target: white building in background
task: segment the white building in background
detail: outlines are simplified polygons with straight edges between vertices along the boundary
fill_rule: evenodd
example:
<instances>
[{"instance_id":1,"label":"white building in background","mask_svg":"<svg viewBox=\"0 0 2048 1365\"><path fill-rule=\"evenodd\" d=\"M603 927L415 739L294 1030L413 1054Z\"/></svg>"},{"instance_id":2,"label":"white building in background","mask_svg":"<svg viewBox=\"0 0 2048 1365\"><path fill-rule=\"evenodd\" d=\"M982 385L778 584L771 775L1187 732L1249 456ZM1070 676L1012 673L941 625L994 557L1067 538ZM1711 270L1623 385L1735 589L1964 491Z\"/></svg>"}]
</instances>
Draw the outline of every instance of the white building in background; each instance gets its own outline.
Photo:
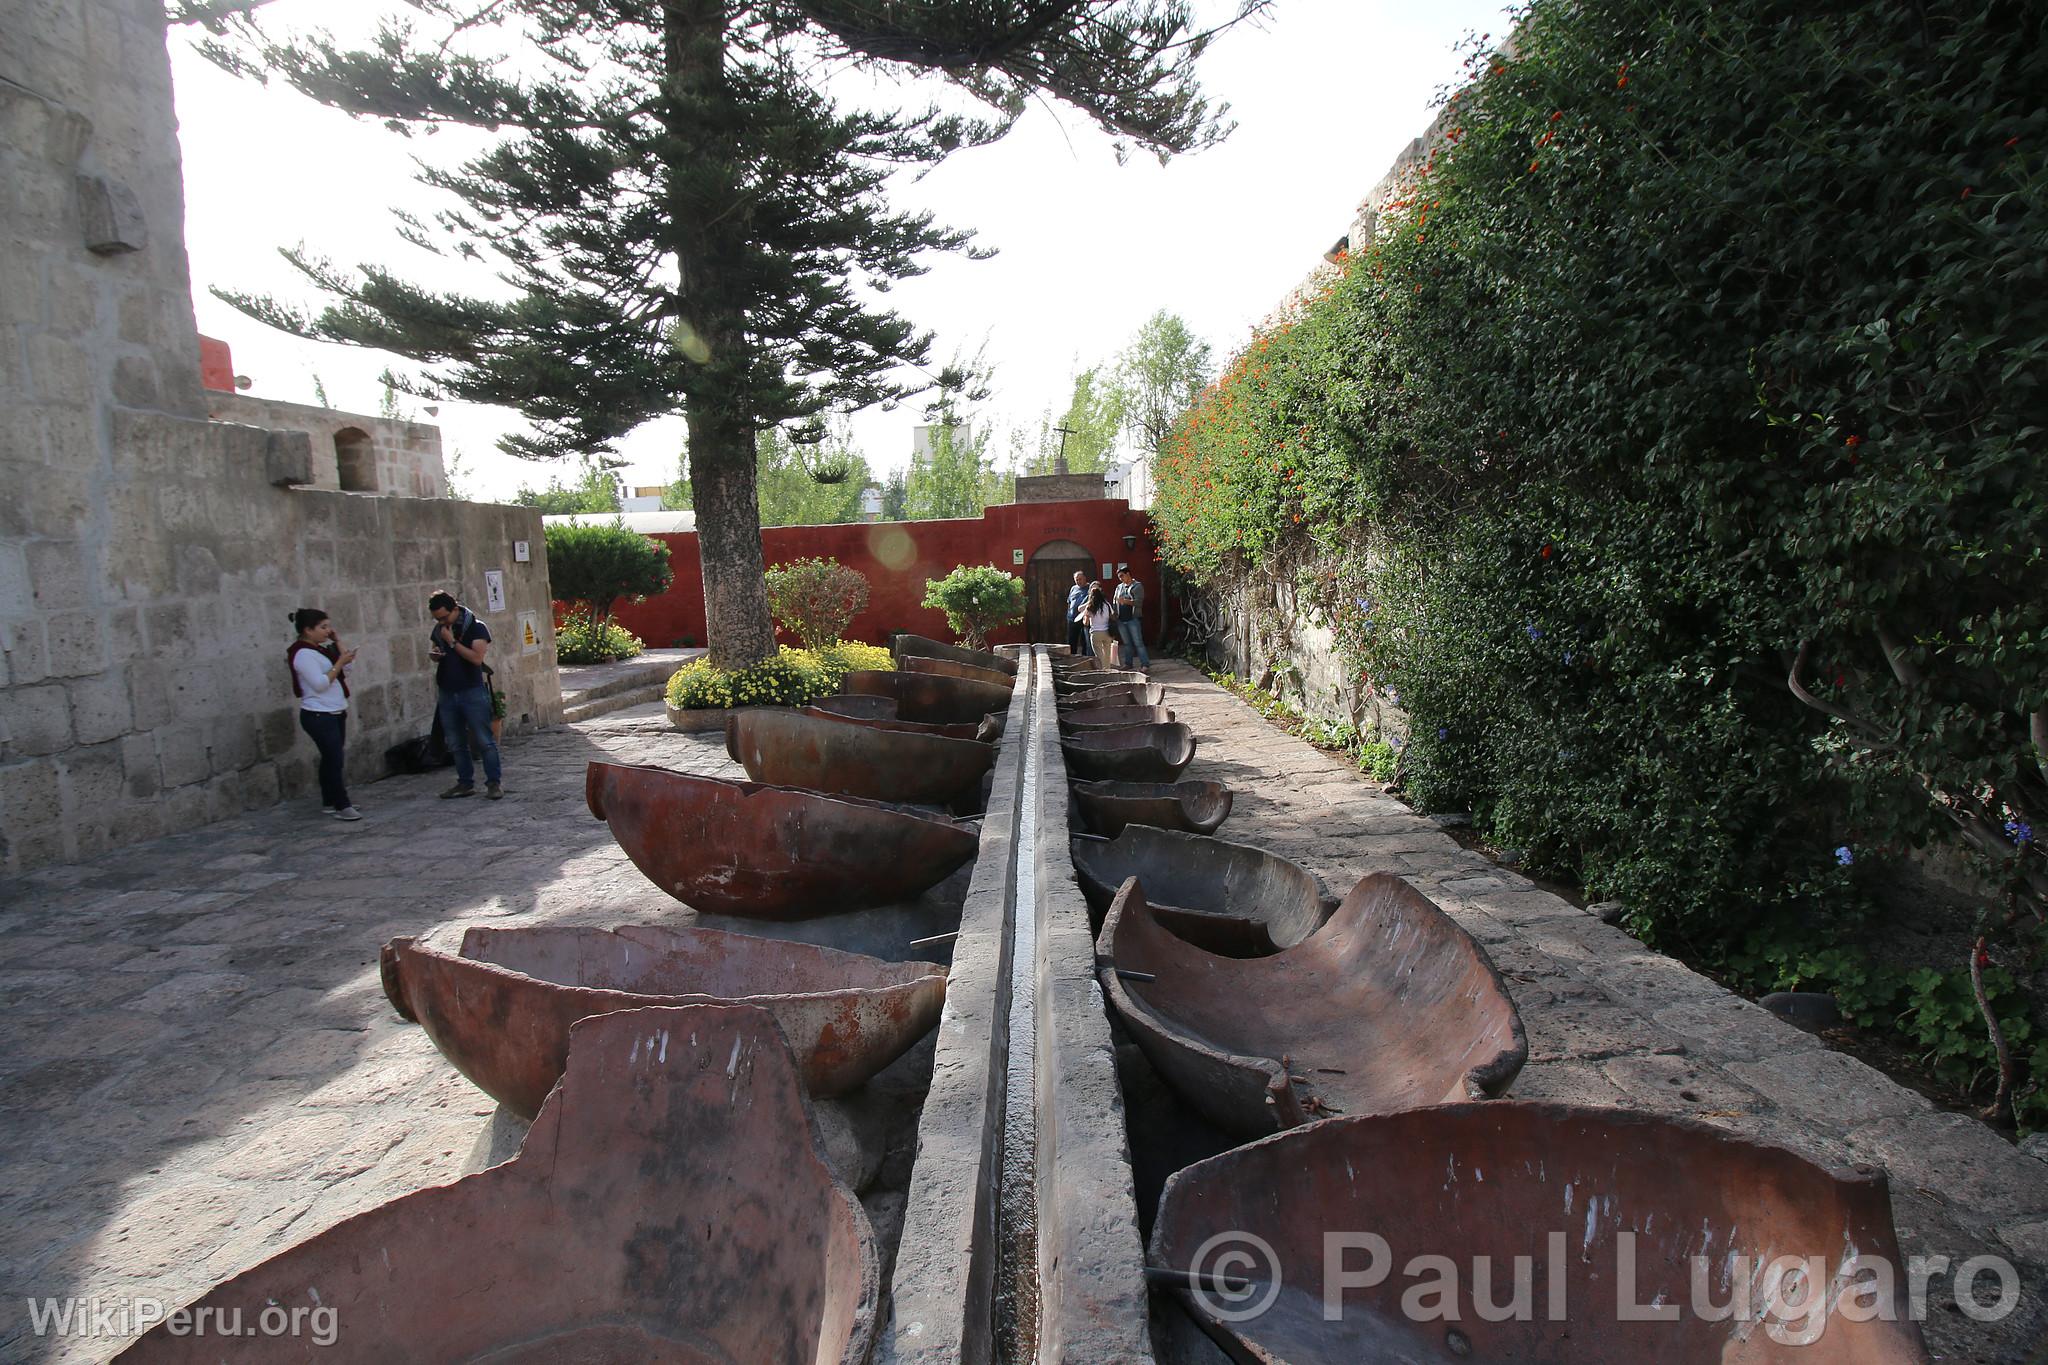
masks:
<instances>
[{"instance_id":1,"label":"white building in background","mask_svg":"<svg viewBox=\"0 0 2048 1365\"><path fill-rule=\"evenodd\" d=\"M621 512L607 512L547 515L542 518L544 525L610 525L618 523L635 532L646 535L695 531L695 514L693 510L676 510L629 510Z\"/></svg>"},{"instance_id":2,"label":"white building in background","mask_svg":"<svg viewBox=\"0 0 2048 1365\"><path fill-rule=\"evenodd\" d=\"M948 429L942 424L921 424L913 427L913 458L929 458L933 453L938 432ZM960 423L951 427L955 448L972 443L973 437L971 423Z\"/></svg>"},{"instance_id":3,"label":"white building in background","mask_svg":"<svg viewBox=\"0 0 2048 1365\"><path fill-rule=\"evenodd\" d=\"M1125 499L1133 509L1150 509L1153 489L1149 459L1142 453L1134 453L1112 462L1104 471L1104 496L1114 499Z\"/></svg>"},{"instance_id":4,"label":"white building in background","mask_svg":"<svg viewBox=\"0 0 2048 1365\"><path fill-rule=\"evenodd\" d=\"M621 499L621 509L626 512L649 512L662 510L662 503L667 491L666 487L659 485L633 487L630 496L626 496Z\"/></svg>"}]
</instances>

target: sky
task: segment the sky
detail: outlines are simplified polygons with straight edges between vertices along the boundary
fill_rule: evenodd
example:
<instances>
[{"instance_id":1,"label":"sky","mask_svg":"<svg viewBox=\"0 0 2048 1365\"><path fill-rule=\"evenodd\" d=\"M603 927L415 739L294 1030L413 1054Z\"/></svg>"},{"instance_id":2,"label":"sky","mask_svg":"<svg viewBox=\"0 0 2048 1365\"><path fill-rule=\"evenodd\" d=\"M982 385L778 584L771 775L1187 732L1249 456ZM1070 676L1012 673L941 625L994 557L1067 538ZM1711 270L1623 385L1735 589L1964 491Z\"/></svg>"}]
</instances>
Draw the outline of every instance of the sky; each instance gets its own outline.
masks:
<instances>
[{"instance_id":1,"label":"sky","mask_svg":"<svg viewBox=\"0 0 2048 1365\"><path fill-rule=\"evenodd\" d=\"M934 360L982 349L994 368L993 395L976 416L1003 453L1013 427L1035 432L1044 412L1065 410L1076 371L1111 359L1156 310L1174 311L1224 359L1315 266L1401 149L1430 123L1435 98L1460 69L1455 46L1467 34L1504 32L1505 8L1480 0L1279 0L1261 20L1230 31L1203 58L1201 83L1239 125L1223 145L1161 165L1140 152L1118 167L1108 137L1064 105L1040 103L1001 143L960 153L923 179L894 187L897 205L925 207L999 253L986 262L934 254L928 274L896 285L889 303L935 336ZM431 210L436 201L412 179L415 158L448 165L485 145L465 130L412 140L320 106L288 89L231 77L204 60L176 30L170 40L186 183L187 233L199 330L228 342L252 395L312 404L318 383L331 407L376 414L386 398L378 377L396 357L291 337L251 320L208 293L215 286L313 307L319 296L275 251L297 243L338 263L377 262L430 282L448 267L397 238L390 209ZM578 471L523 461L496 450L497 439L523 425L512 411L450 401L435 406L400 394L407 416L439 425L463 495L491 501ZM915 404L855 416L854 438L877 471L906 466L921 408ZM674 480L683 441L680 419L662 419L625 441L628 487ZM277 31L337 14L330 0L280 0L266 12ZM387 7L381 0L353 0L352 17Z\"/></svg>"}]
</instances>

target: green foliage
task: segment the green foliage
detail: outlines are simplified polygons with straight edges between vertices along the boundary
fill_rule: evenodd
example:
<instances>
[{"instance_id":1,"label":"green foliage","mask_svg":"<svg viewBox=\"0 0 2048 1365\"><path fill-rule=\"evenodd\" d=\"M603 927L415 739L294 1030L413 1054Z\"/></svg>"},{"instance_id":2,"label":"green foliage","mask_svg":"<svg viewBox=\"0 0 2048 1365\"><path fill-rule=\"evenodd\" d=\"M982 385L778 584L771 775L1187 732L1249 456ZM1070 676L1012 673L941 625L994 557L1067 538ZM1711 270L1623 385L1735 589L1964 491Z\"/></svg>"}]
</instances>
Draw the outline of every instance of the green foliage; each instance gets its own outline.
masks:
<instances>
[{"instance_id":1,"label":"green foliage","mask_svg":"<svg viewBox=\"0 0 2048 1365\"><path fill-rule=\"evenodd\" d=\"M1023 620L1026 591L1022 580L990 565L961 565L941 579L927 581L927 592L921 605L944 612L949 626L968 648L986 648L988 631Z\"/></svg>"},{"instance_id":2,"label":"green foliage","mask_svg":"<svg viewBox=\"0 0 2048 1365\"><path fill-rule=\"evenodd\" d=\"M636 600L665 591L672 581L668 546L617 525L574 525L557 523L545 526L551 594L555 600L581 605L592 620L600 625L607 623L613 603L622 596Z\"/></svg>"},{"instance_id":3,"label":"green foliage","mask_svg":"<svg viewBox=\"0 0 2048 1365\"><path fill-rule=\"evenodd\" d=\"M581 477L572 483L565 483L559 475L553 477L545 488L535 489L522 485L510 501L515 505L537 508L545 515L616 512L621 509L620 480L617 474L595 462L587 462Z\"/></svg>"},{"instance_id":4,"label":"green foliage","mask_svg":"<svg viewBox=\"0 0 2048 1365\"><path fill-rule=\"evenodd\" d=\"M853 444L850 429L843 421L832 425L827 440L813 447L801 446L776 427L760 432L756 439L756 492L761 526L850 524L861 519L861 496L874 479L866 459ZM694 506L686 460L680 477L664 491L664 508L688 509ZM832 476L832 482L819 482L818 474Z\"/></svg>"},{"instance_id":5,"label":"green foliage","mask_svg":"<svg viewBox=\"0 0 2048 1365\"><path fill-rule=\"evenodd\" d=\"M600 664L637 656L644 650L644 642L615 622L595 620L587 609L574 609L566 614L556 628L557 662L567 665Z\"/></svg>"},{"instance_id":6,"label":"green foliage","mask_svg":"<svg viewBox=\"0 0 2048 1365\"><path fill-rule=\"evenodd\" d=\"M765 576L771 611L779 624L798 637L804 649L818 651L841 639L853 619L868 605L869 586L865 576L829 558L805 558L769 568Z\"/></svg>"},{"instance_id":7,"label":"green foliage","mask_svg":"<svg viewBox=\"0 0 2048 1365\"><path fill-rule=\"evenodd\" d=\"M1371 686L1396 689L1416 725L1404 769L1418 798L1470 806L1537 863L1637 906L1662 940L1710 939L1754 917L1853 903L1832 848L1908 849L1961 822L1993 878L2035 880L2042 854L1998 834L2048 806L2027 723L2048 698L2048 597L2037 591L2048 527L2048 485L2028 474L2048 425L2048 291L2015 287L2048 273L2041 83L2048 75L2042 13L2007 2L1954 18L1931 45L1921 10L1898 0L1870 0L1818 13L1785 0L1539 2L1527 12L1511 58L1477 51L1440 143L1385 208L1375 233L1283 324L1255 341L1177 427L1159 460L1156 521L1168 562L1205 582L1317 561L1342 567L1311 594ZM1839 720L1793 698L1784 680L1806 641L1806 683ZM1869 72L1898 73L1884 100L1868 99Z\"/></svg>"},{"instance_id":8,"label":"green foliage","mask_svg":"<svg viewBox=\"0 0 2048 1365\"><path fill-rule=\"evenodd\" d=\"M841 642L818 651L781 646L773 658L742 670L720 670L705 656L691 661L672 675L666 690L668 705L681 710L767 705L801 705L836 692L847 673L856 669L889 669L895 667L888 651L872 645Z\"/></svg>"}]
</instances>

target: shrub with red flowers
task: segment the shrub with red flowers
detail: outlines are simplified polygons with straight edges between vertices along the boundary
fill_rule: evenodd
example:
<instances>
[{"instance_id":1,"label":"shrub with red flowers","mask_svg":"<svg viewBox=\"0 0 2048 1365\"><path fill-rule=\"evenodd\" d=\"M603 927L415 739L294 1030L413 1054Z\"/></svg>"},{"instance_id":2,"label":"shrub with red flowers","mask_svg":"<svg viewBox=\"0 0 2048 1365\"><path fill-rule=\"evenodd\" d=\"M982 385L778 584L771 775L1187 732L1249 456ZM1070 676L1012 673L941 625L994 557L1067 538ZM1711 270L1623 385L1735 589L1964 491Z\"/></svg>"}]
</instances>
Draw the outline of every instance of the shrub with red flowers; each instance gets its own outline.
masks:
<instances>
[{"instance_id":1,"label":"shrub with red flowers","mask_svg":"<svg viewBox=\"0 0 2048 1365\"><path fill-rule=\"evenodd\" d=\"M1850 940L1886 857L1947 841L1998 889L1978 930L2006 980L2036 972L2048 857L2028 835L2048 817L2048 287L2048 10L2011 0L1964 9L1872 0L1819 8L1787 0L1535 0L1507 53L1477 49L1435 143L1351 252L1281 324L1255 339L1183 419L1159 455L1155 519L1163 557L1199 583L1283 577L1306 589L1360 675L1397 691L1414 727L1402 764L1409 793L1432 807L1468 808L1531 861L1627 902L1637 931L1711 959L1757 932ZM1985 1031L1941 1060L1959 1080L2007 1090L2048 1071L2048 1048L2019 998L1973 984L1962 953L1915 1000L1969 1000L2000 1024L2013 1056L2001 1057ZM1879 993L1870 1017L1916 1005ZM2048 1116L2040 1082L2021 1102Z\"/></svg>"}]
</instances>

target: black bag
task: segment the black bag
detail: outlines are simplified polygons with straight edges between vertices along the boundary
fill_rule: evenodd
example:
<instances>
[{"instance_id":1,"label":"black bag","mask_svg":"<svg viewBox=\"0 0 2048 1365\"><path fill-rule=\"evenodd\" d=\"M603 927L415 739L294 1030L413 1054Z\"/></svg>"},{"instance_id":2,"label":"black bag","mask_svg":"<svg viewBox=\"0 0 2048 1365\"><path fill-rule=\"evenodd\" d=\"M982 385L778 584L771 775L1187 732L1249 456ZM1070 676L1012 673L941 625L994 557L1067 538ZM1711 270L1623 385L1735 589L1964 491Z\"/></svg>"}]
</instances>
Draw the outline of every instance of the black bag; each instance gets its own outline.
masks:
<instances>
[{"instance_id":1,"label":"black bag","mask_svg":"<svg viewBox=\"0 0 2048 1365\"><path fill-rule=\"evenodd\" d=\"M429 735L404 741L385 750L386 769L392 774L410 775L423 773L453 765L454 757L446 744L438 712Z\"/></svg>"}]
</instances>

